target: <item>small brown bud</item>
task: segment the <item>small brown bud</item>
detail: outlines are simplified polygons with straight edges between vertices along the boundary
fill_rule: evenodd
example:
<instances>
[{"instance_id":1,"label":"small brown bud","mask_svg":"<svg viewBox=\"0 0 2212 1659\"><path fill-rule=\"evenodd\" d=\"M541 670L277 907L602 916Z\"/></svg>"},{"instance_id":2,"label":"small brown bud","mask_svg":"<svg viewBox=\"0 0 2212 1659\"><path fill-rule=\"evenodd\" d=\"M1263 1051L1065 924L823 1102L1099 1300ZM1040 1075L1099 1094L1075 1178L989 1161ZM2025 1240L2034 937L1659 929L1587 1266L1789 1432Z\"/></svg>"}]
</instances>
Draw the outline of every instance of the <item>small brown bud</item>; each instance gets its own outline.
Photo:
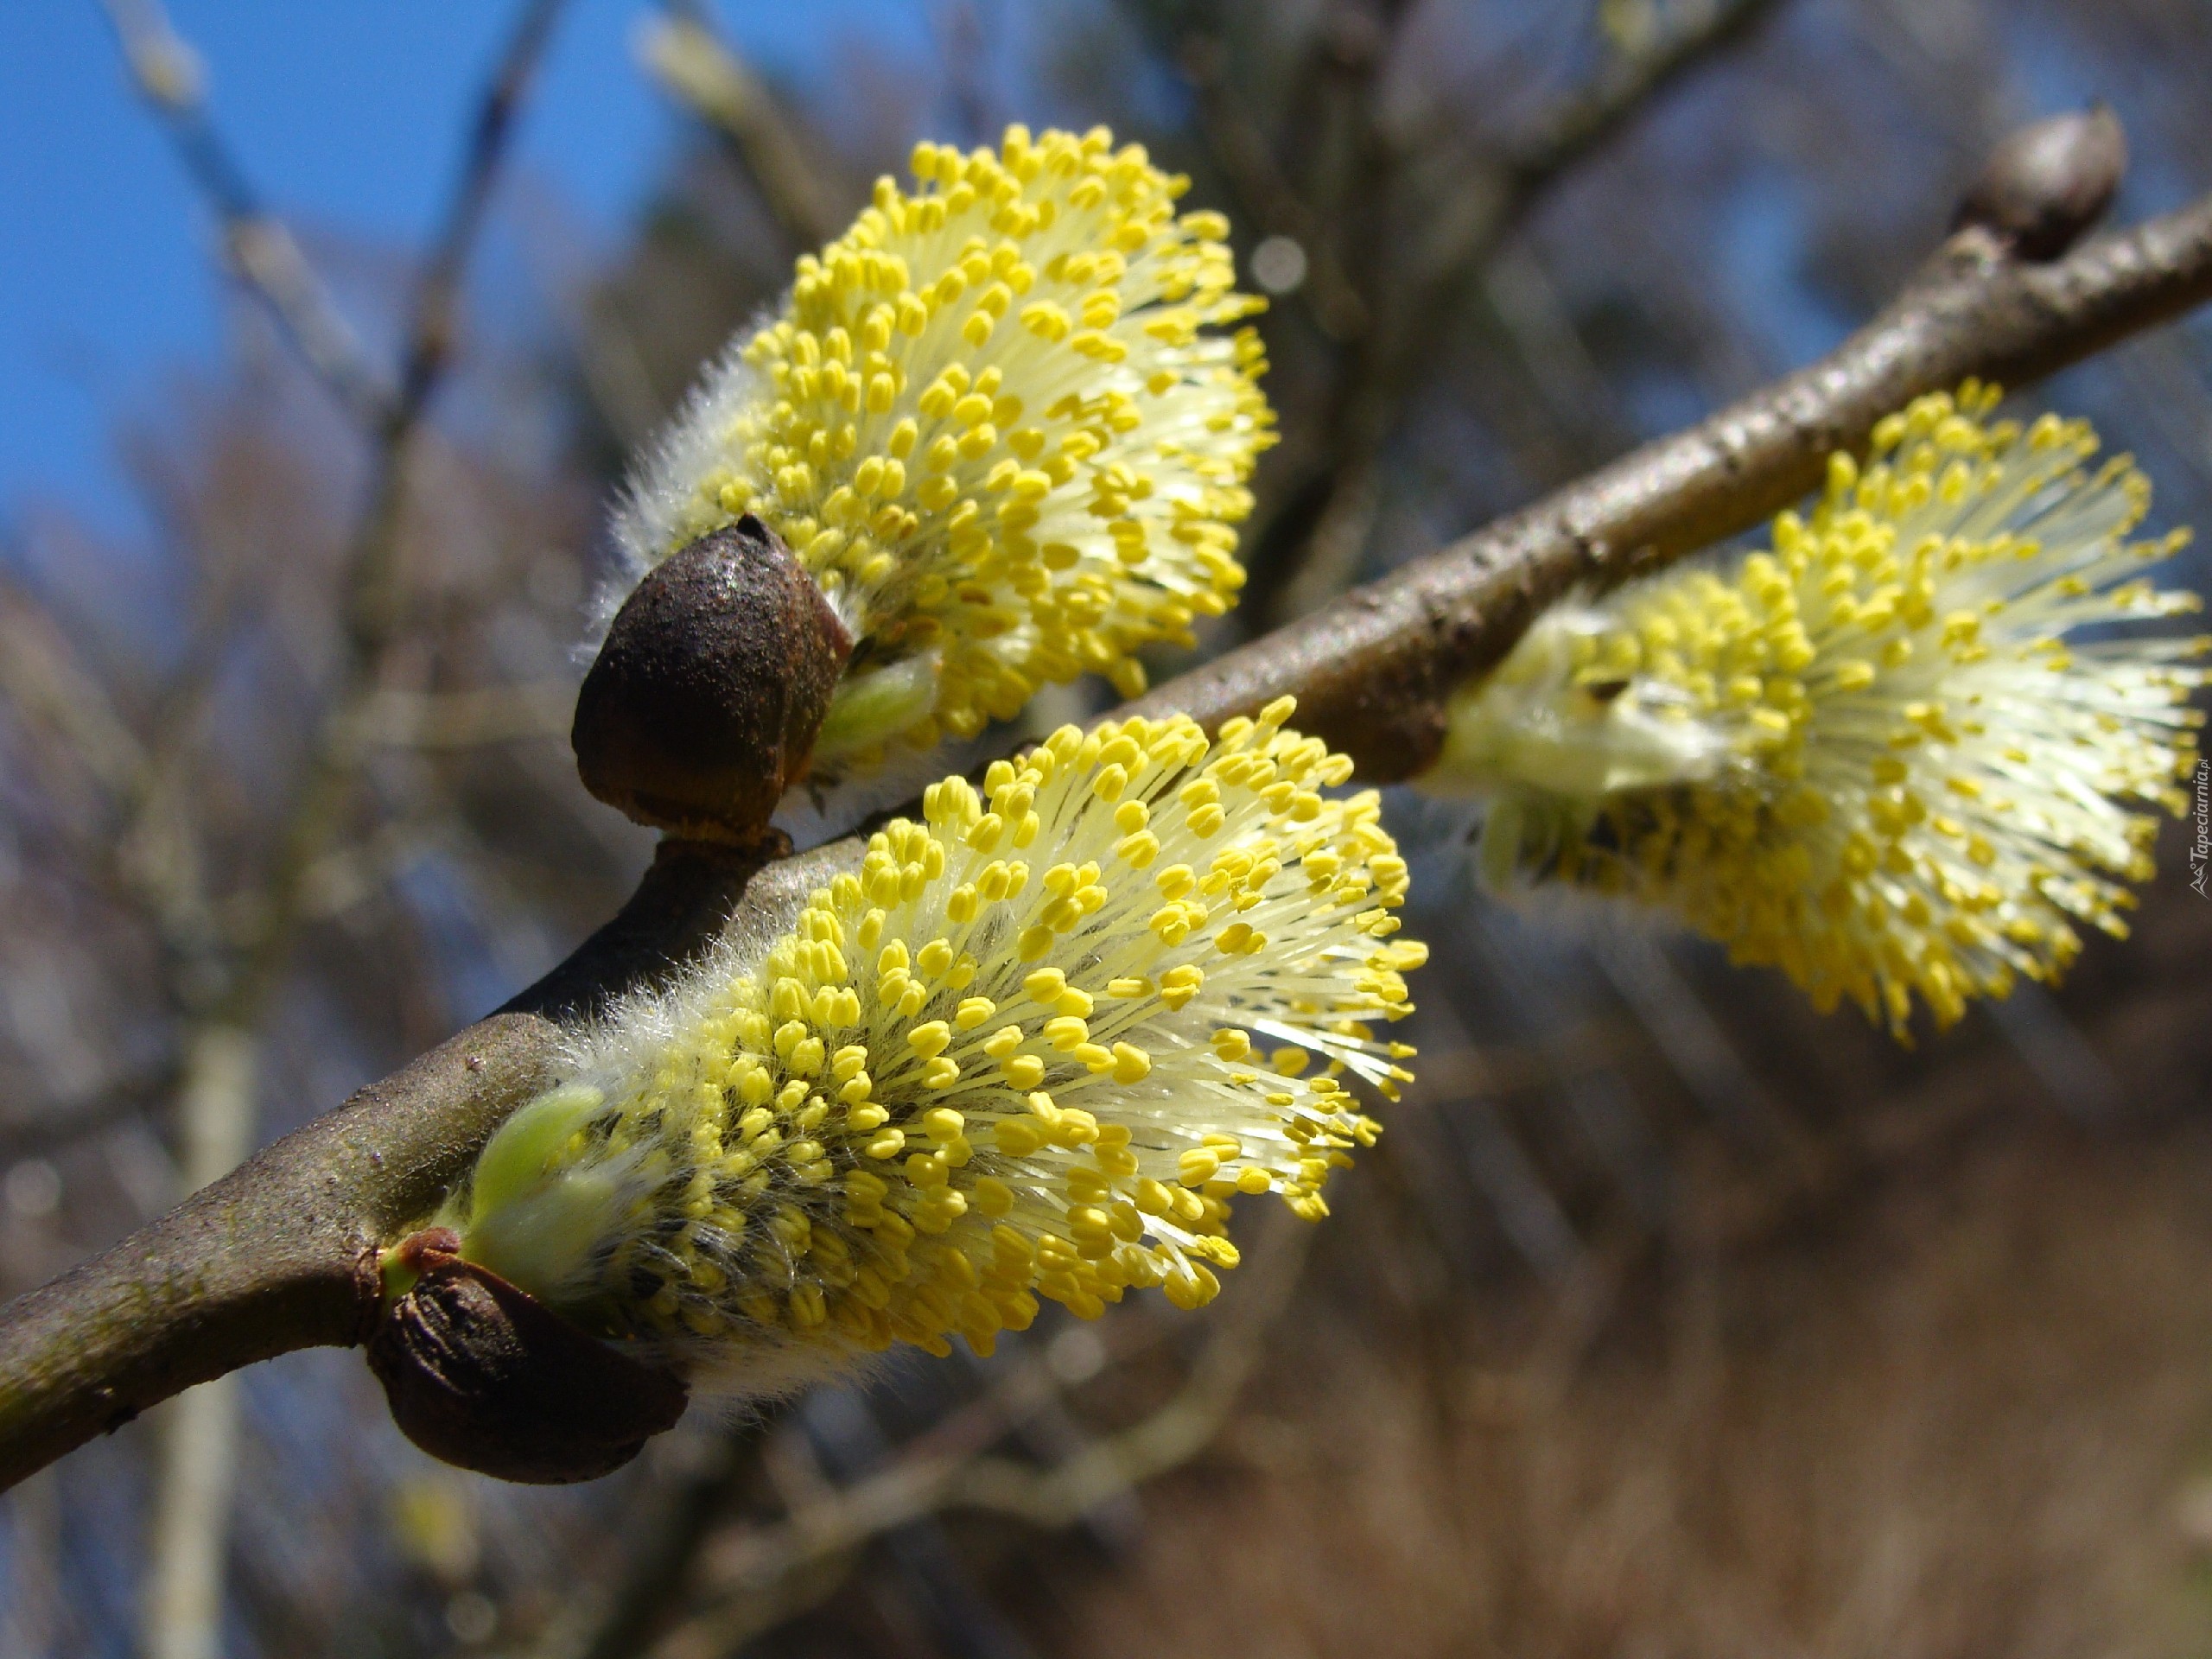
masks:
<instances>
[{"instance_id":1,"label":"small brown bud","mask_svg":"<svg viewBox=\"0 0 2212 1659\"><path fill-rule=\"evenodd\" d=\"M761 833L786 788L804 777L812 746L853 643L817 585L773 531L749 515L680 550L650 572L620 609L580 691L572 735L582 779L590 792L644 823L702 838L747 842Z\"/></svg>"},{"instance_id":2,"label":"small brown bud","mask_svg":"<svg viewBox=\"0 0 2212 1659\"><path fill-rule=\"evenodd\" d=\"M394 1251L403 1266L421 1276L388 1307L367 1349L368 1363L384 1386L394 1421L416 1446L449 1464L520 1484L563 1484L596 1478L631 1461L651 1436L674 1427L688 1403L685 1384L671 1372L627 1356L563 1319L501 1277L458 1257L458 1236L438 1228L414 1235Z\"/></svg>"},{"instance_id":3,"label":"small brown bud","mask_svg":"<svg viewBox=\"0 0 2212 1659\"><path fill-rule=\"evenodd\" d=\"M2045 262L2063 255L2103 213L2118 189L2128 159L2124 130L2112 111L2100 103L2088 110L2051 118L2019 129L1999 143L1960 201L1952 228L1981 226L2002 238L2019 257Z\"/></svg>"}]
</instances>

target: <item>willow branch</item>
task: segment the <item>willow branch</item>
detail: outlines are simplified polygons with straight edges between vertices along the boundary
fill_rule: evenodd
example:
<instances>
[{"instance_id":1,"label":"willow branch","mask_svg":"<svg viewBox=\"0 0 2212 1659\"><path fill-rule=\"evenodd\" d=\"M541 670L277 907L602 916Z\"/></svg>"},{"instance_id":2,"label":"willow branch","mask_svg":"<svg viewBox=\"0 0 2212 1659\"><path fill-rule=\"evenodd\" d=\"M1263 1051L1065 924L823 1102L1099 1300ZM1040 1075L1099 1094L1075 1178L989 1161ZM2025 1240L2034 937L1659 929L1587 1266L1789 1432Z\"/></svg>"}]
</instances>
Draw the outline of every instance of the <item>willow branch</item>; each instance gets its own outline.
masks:
<instances>
[{"instance_id":1,"label":"willow branch","mask_svg":"<svg viewBox=\"0 0 2212 1659\"><path fill-rule=\"evenodd\" d=\"M1861 447L1876 420L1915 396L1977 375L2017 385L2048 373L2212 297L2212 197L2044 265L2018 263L1980 231L1955 237L1896 303L1824 359L1679 435L1659 442L1282 631L1164 685L1135 706L1146 713L1186 712L1210 727L1286 693L1300 698L1300 725L1351 753L1371 780L1404 779L1433 755L1448 688L1503 654L1541 605L1580 581L1614 576L1745 529L1815 485L1830 450ZM0 1483L11 1482L181 1388L292 1348L357 1341L378 1306L372 1255L457 1179L491 1128L538 1084L566 1020L669 972L736 917L748 926L775 927L827 876L857 861L859 844L850 839L784 861L671 841L623 912L517 1001L276 1145L108 1252L0 1310Z\"/></svg>"},{"instance_id":2,"label":"willow branch","mask_svg":"<svg viewBox=\"0 0 2212 1659\"><path fill-rule=\"evenodd\" d=\"M538 1088L567 1019L595 1011L712 941L764 856L670 843L625 908L570 958L508 1006L257 1155L107 1252L0 1309L0 1487L188 1387L285 1351L361 1341L378 1307L374 1250L433 1209L500 1120ZM754 885L753 907L795 910L821 866L812 856L786 861Z\"/></svg>"},{"instance_id":3,"label":"willow branch","mask_svg":"<svg viewBox=\"0 0 2212 1659\"><path fill-rule=\"evenodd\" d=\"M1744 531L1815 487L1831 451L1862 451L1874 423L1918 395L1978 377L2011 387L2031 382L2212 298L2212 196L2042 265L2012 259L1978 229L1956 235L1892 305L1825 358L1678 434L1649 443L1551 495L1158 689L1133 707L1149 715L1179 709L1209 726L1288 693L1300 697L1299 725L1353 755L1366 779L1389 782L1412 776L1432 761L1441 737L1444 699L1455 684L1499 659L1537 613L1579 582L1613 579Z\"/></svg>"}]
</instances>

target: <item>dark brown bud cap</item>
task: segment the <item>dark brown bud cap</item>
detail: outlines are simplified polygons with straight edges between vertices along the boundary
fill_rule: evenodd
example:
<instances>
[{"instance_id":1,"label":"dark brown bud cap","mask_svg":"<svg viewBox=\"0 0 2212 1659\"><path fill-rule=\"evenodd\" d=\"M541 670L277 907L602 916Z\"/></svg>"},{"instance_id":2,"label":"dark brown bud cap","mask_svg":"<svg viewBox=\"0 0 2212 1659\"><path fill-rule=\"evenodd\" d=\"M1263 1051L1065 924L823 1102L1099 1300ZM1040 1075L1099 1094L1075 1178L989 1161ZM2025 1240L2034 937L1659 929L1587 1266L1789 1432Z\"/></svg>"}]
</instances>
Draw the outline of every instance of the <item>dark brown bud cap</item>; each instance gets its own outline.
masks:
<instances>
[{"instance_id":1,"label":"dark brown bud cap","mask_svg":"<svg viewBox=\"0 0 2212 1659\"><path fill-rule=\"evenodd\" d=\"M397 1248L402 1262L421 1277L388 1307L367 1350L368 1363L383 1384L394 1421L417 1447L449 1464L519 1484L564 1484L596 1478L632 1460L650 1437L675 1426L687 1404L687 1388L673 1373L625 1355L563 1319L501 1277L458 1257L458 1236L439 1228L416 1234Z\"/></svg>"},{"instance_id":2,"label":"dark brown bud cap","mask_svg":"<svg viewBox=\"0 0 2212 1659\"><path fill-rule=\"evenodd\" d=\"M785 790L804 776L813 744L853 643L816 583L772 530L749 515L680 550L650 572L620 609L580 692L571 739L583 782L591 793L645 824L709 839L750 841L762 832Z\"/></svg>"},{"instance_id":3,"label":"dark brown bud cap","mask_svg":"<svg viewBox=\"0 0 2212 1659\"><path fill-rule=\"evenodd\" d=\"M2102 215L2119 188L2128 160L2125 133L2110 109L2099 104L2088 110L2045 119L2018 130L2000 143L1962 198L1954 219L1954 230L1977 225L1993 232L2022 258L2042 262L2060 257Z\"/></svg>"}]
</instances>

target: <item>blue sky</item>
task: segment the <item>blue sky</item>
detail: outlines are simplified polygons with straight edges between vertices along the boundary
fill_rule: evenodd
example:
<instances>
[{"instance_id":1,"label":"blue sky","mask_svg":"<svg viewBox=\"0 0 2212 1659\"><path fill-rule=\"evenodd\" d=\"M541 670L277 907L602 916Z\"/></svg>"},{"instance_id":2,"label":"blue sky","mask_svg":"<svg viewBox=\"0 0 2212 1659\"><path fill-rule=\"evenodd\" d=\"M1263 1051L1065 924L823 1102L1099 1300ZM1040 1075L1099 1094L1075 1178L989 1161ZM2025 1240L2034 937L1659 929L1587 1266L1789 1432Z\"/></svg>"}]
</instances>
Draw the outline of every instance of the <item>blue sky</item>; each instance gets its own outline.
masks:
<instances>
[{"instance_id":1,"label":"blue sky","mask_svg":"<svg viewBox=\"0 0 2212 1659\"><path fill-rule=\"evenodd\" d=\"M162 136L129 89L98 0L8 0L0 5L0 516L44 498L117 526L132 519L112 454L116 421L149 405L176 366L213 364L221 351L224 282L211 259L211 226ZM305 231L409 249L419 246L449 181L461 120L513 13L505 0L170 0L174 21L204 56L216 118L264 195ZM618 233L676 133L676 118L636 68L629 44L639 0L572 0L518 143L518 164L602 245ZM803 79L819 72L837 40L860 29L919 29L919 8L877 0L722 0L724 22L763 67Z\"/></svg>"}]
</instances>

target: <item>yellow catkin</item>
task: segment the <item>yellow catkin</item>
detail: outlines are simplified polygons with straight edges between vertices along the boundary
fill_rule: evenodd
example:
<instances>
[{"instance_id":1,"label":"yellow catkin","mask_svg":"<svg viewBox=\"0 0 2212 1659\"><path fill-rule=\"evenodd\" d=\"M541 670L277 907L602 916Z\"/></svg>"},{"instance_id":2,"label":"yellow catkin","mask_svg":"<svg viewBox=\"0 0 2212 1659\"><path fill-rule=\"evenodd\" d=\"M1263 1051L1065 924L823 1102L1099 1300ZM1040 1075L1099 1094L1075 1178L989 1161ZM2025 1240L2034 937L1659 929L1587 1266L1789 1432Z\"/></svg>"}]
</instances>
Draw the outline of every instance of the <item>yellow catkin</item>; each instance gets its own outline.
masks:
<instances>
[{"instance_id":1,"label":"yellow catkin","mask_svg":"<svg viewBox=\"0 0 2212 1659\"><path fill-rule=\"evenodd\" d=\"M1256 380L1266 365L1255 332L1217 330L1260 309L1261 301L1237 292L1221 215L1175 209L1188 184L1100 128L1083 135L1011 127L996 150L918 145L911 193L885 177L854 226L818 254L803 257L782 313L732 349L639 473L616 528L639 570L748 512L779 531L861 641L816 755L825 763L866 764L894 738L922 746L1016 714L1039 686L1097 671L1129 696L1143 686L1137 648L1158 640L1190 644L1193 619L1223 613L1243 583L1234 527L1251 509L1246 480L1274 426Z\"/></svg>"},{"instance_id":2,"label":"yellow catkin","mask_svg":"<svg viewBox=\"0 0 2212 1659\"><path fill-rule=\"evenodd\" d=\"M797 1350L826 1364L901 1341L941 1354L954 1334L988 1353L999 1330L1027 1327L1045 1297L1090 1318L1131 1287L1159 1287L1179 1306L1203 1305L1238 1258L1228 1235L1233 1195L1272 1192L1302 1217L1322 1217L1324 1182L1377 1131L1346 1084L1351 1077L1395 1097L1411 1050L1375 1033L1408 1012L1404 978L1427 951L1395 936L1408 878L1371 791L1339 797L1351 762L1284 727L1288 698L1209 740L1185 717L1062 728L1024 760L995 764L980 791L955 777L929 789L921 822L895 821L872 836L861 867L811 894L787 935L750 954L732 944L670 997L620 1012L578 1058L568 1079L510 1121L453 1209L467 1254L601 1330L661 1340L738 1388L772 1387L805 1370Z\"/></svg>"},{"instance_id":3,"label":"yellow catkin","mask_svg":"<svg viewBox=\"0 0 2212 1659\"><path fill-rule=\"evenodd\" d=\"M1777 518L1770 547L1728 565L1690 564L1548 614L1493 675L1455 696L1445 755L1423 785L1489 799L1481 861L1491 880L1548 875L1637 897L1727 945L1736 961L1781 966L1824 1009L1847 996L1904 1039L1917 999L1942 1027L1960 1018L1967 1000L2058 975L2080 950L2076 922L2120 934L2131 883L2150 876L2158 808L2181 812L2202 715L2186 707L2208 641L2107 628L2196 610L2195 594L2154 589L2140 575L2187 538L2128 539L2149 506L2150 484L2125 456L2101 461L2088 424L2045 415L2027 427L1992 420L1996 389L1970 384L1955 395L1926 396L1878 426L1866 465L1840 454L1810 513Z\"/></svg>"}]
</instances>

